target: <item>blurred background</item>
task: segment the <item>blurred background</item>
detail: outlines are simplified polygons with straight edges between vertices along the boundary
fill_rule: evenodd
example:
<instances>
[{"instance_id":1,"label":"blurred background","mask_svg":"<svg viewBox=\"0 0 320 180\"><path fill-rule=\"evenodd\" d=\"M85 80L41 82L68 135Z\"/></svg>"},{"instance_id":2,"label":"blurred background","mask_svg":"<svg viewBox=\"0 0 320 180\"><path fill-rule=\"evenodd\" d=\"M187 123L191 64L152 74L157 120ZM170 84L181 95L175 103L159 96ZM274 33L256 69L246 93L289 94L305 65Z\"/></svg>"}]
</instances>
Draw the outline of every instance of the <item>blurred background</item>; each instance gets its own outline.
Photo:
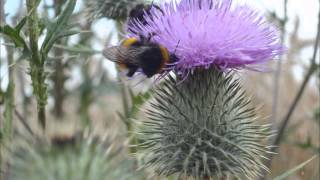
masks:
<instances>
[{"instance_id":1,"label":"blurred background","mask_svg":"<svg viewBox=\"0 0 320 180\"><path fill-rule=\"evenodd\" d=\"M146 80L139 84L120 77L114 64L104 58L101 54L103 47L117 44L123 38L122 33L125 20L120 18L108 18L101 16L94 19L87 17L93 0L78 0L69 21L79 33L59 39L51 49L43 66L47 88L47 103L45 107L46 125L44 130L38 122L38 116L37 99L33 91L30 62L23 56L23 49L15 49L12 42L1 33L0 74L0 125L3 130L10 120L12 132L7 141L5 131L1 134L2 143L2 179L9 179L15 168L24 168L9 161L28 161L20 157L21 152L15 152L21 147L8 148L8 144L19 142L19 137L23 137L33 151L37 151L43 145L38 145L47 141L60 146L78 139L84 139L91 143L98 141L107 146L106 151L112 151L106 158L110 163L105 170L109 172L118 167L119 173L105 179L129 179L135 177L139 179L156 178L146 172L135 171L138 162L132 155L136 150L127 145L134 141L132 119L145 119L144 113L139 110L148 104L150 97L149 92L153 85L150 80ZM252 97L254 106L259 107L258 113L260 117L259 121L272 123L274 129L281 125L289 110L311 67L315 68L312 73L293 112L289 122L285 129L278 154L274 155L271 165L270 179L320 153L320 100L319 89L320 83L319 52L315 58L315 65L311 66L316 38L319 7L319 0L307 0L303 1L295 0L238 0L237 3L247 3L262 13L279 28L281 39L288 49L287 53L270 63L268 72L242 71L240 76L243 81L243 86ZM0 0L1 20L1 26L8 25L15 27L27 13L25 0ZM59 0L42 0L36 10L39 17L43 17L45 25L47 21L52 21L63 12L67 1ZM289 179L298 180L314 180L319 179L320 164L319 157L291 175ZM44 30L43 35L40 35L38 43L42 44L50 30ZM36 141L29 137L42 137L44 132L46 141ZM28 37L27 32L28 27L23 27L22 32L22 38ZM132 176L124 177L122 172L134 173ZM9 158L9 154L14 154L13 159ZM122 1L129 4L134 1ZM127 161L131 163L120 164Z\"/></svg>"}]
</instances>

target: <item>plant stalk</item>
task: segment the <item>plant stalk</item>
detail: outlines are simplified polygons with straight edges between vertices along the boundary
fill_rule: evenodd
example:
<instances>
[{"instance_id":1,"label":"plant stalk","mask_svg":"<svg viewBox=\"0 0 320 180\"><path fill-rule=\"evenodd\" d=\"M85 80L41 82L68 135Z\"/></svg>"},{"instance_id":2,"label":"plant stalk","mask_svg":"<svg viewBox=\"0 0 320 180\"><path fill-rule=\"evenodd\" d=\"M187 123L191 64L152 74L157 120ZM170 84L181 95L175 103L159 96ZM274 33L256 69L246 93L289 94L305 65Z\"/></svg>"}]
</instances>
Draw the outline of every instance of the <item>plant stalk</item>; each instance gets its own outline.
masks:
<instances>
[{"instance_id":1,"label":"plant stalk","mask_svg":"<svg viewBox=\"0 0 320 180\"><path fill-rule=\"evenodd\" d=\"M6 49L7 53L8 67L8 72L9 80L6 92L4 98L5 109L4 112L4 126L3 133L5 141L10 141L11 137L12 137L13 127L13 112L15 108L15 101L14 94L15 90L14 75L14 65L11 65L14 63L13 54L14 53L12 48L11 47L7 47Z\"/></svg>"},{"instance_id":2,"label":"plant stalk","mask_svg":"<svg viewBox=\"0 0 320 180\"><path fill-rule=\"evenodd\" d=\"M55 71L52 78L53 84L54 107L53 111L55 116L60 119L63 117L63 113L64 95L64 86L65 80L64 69L64 65L61 58L61 59L54 61L54 69ZM61 13L63 2L64 1L58 0L54 0L54 4L55 14L57 16ZM55 48L53 52L55 57L63 57L63 50L58 48ZM58 40L56 44L62 44L62 40Z\"/></svg>"},{"instance_id":3,"label":"plant stalk","mask_svg":"<svg viewBox=\"0 0 320 180\"><path fill-rule=\"evenodd\" d=\"M44 66L45 60L41 58L39 51L38 45L39 35L39 20L37 14L37 8L39 4L40 0L27 0L27 10L29 15L28 18L29 43L31 51L30 68L30 72L32 83L34 93L36 97L37 103L38 122L43 130L45 130L46 122L45 108L47 101L47 86L45 83L46 76Z\"/></svg>"}]
</instances>

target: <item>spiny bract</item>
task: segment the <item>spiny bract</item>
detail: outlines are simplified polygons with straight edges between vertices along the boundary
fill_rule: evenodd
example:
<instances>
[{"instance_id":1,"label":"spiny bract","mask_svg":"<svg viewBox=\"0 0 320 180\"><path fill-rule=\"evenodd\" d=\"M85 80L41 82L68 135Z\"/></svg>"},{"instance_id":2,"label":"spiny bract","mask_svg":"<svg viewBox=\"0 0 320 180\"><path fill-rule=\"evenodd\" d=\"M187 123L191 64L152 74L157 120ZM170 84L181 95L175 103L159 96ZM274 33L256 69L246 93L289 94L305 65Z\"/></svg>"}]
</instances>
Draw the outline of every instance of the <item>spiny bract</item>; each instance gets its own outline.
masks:
<instances>
[{"instance_id":1,"label":"spiny bract","mask_svg":"<svg viewBox=\"0 0 320 180\"><path fill-rule=\"evenodd\" d=\"M230 175L242 179L256 179L260 174L263 169L267 170L260 159L269 151L267 147L261 144L261 141L270 136L269 125L260 125L256 124L256 117L254 108L250 108L250 100L245 97L244 91L242 91L238 80L233 79L231 73L225 73L212 70L199 70L195 72L180 84L175 83L182 80L178 77L176 81L173 77L169 77L161 88L157 90L156 96L152 104L152 108L147 111L149 121L144 122L141 131L141 142L142 153L146 167L152 167L159 175L168 176L176 173L182 176L193 177L197 179L201 179L211 177L225 177Z\"/></svg>"}]
</instances>

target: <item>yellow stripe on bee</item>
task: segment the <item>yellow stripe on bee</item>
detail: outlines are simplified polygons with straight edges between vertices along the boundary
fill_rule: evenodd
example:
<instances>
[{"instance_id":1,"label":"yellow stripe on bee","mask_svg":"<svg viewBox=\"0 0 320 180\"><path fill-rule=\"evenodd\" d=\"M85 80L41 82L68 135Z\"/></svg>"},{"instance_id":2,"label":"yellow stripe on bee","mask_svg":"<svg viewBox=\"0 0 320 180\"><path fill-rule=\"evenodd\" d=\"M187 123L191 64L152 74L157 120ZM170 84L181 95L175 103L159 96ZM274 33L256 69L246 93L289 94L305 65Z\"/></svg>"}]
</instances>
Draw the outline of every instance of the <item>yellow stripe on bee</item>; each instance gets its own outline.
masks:
<instances>
[{"instance_id":1,"label":"yellow stripe on bee","mask_svg":"<svg viewBox=\"0 0 320 180\"><path fill-rule=\"evenodd\" d=\"M168 63L170 58L169 53L166 47L165 47L161 45L160 44L160 48L162 56L164 61L162 67L162 69L164 65Z\"/></svg>"},{"instance_id":2,"label":"yellow stripe on bee","mask_svg":"<svg viewBox=\"0 0 320 180\"><path fill-rule=\"evenodd\" d=\"M132 45L133 44L138 41L137 38L129 38L127 39L122 42L122 44L123 46L128 47Z\"/></svg>"}]
</instances>

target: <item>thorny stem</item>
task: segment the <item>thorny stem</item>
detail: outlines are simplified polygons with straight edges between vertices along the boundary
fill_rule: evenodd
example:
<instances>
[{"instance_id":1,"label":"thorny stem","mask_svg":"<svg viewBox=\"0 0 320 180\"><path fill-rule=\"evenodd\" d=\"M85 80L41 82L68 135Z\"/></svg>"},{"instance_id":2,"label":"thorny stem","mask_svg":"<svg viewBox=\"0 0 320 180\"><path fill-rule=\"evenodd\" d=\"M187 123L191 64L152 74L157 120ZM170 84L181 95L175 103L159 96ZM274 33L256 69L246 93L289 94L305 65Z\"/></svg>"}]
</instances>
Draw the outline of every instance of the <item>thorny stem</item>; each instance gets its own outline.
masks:
<instances>
[{"instance_id":1,"label":"thorny stem","mask_svg":"<svg viewBox=\"0 0 320 180\"><path fill-rule=\"evenodd\" d=\"M93 90L92 86L93 86L92 82L90 78L89 71L89 66L86 64L84 64L81 68L82 73L83 77L84 80L83 85L81 92L81 101L79 110L81 114L81 122L83 127L91 127L91 123L89 112L90 106L93 101L93 96L92 92Z\"/></svg>"},{"instance_id":2,"label":"thorny stem","mask_svg":"<svg viewBox=\"0 0 320 180\"><path fill-rule=\"evenodd\" d=\"M55 71L53 75L52 80L54 85L53 89L54 103L54 115L58 118L62 118L63 116L63 112L64 92L64 84L65 80L64 69L64 65L61 58L61 60L60 61L60 59L54 62L54 67ZM64 1L59 0L55 0L54 2L54 6L55 14L56 16L60 14L62 8L63 2ZM61 49L55 48L54 51L54 56L57 57L62 57L63 55L63 50ZM60 41L57 41L57 44L62 44L62 40L58 40Z\"/></svg>"},{"instance_id":3,"label":"thorny stem","mask_svg":"<svg viewBox=\"0 0 320 180\"><path fill-rule=\"evenodd\" d=\"M314 72L316 72L317 69L316 58L318 50L320 38L320 11L319 9L318 22L316 40L314 45L314 49L313 54L311 61L310 66L304 79L301 86L292 103L288 111L279 128L278 134L277 135L275 139L273 144L274 146L272 150L272 152L276 152L277 151L282 139L286 128L297 105L302 96L305 89L310 79ZM272 159L273 156L271 154L269 163L267 164L270 166Z\"/></svg>"},{"instance_id":4,"label":"thorny stem","mask_svg":"<svg viewBox=\"0 0 320 180\"><path fill-rule=\"evenodd\" d=\"M29 43L31 51L30 67L30 71L34 93L36 97L37 101L37 105L38 119L39 123L43 130L45 130L46 123L45 108L46 103L47 99L47 87L45 83L45 79L46 77L44 69L44 59L41 59L38 46L39 33L38 18L36 9L40 1L38 0L27 0L27 10L29 14L28 19Z\"/></svg>"},{"instance_id":5,"label":"thorny stem","mask_svg":"<svg viewBox=\"0 0 320 180\"><path fill-rule=\"evenodd\" d=\"M83 87L80 92L81 94L79 111L81 114L81 125L84 127L91 127L91 121L89 111L91 105L93 101L93 86L89 71L89 64L86 63L82 65L81 69L84 82L82 83ZM88 33L84 33L80 35L80 39L79 44L81 44L86 45L89 41L91 37L92 36ZM82 28L82 30L87 30L90 28L91 24L92 23L88 22ZM85 56L84 58L85 60L89 57Z\"/></svg>"}]
</instances>

